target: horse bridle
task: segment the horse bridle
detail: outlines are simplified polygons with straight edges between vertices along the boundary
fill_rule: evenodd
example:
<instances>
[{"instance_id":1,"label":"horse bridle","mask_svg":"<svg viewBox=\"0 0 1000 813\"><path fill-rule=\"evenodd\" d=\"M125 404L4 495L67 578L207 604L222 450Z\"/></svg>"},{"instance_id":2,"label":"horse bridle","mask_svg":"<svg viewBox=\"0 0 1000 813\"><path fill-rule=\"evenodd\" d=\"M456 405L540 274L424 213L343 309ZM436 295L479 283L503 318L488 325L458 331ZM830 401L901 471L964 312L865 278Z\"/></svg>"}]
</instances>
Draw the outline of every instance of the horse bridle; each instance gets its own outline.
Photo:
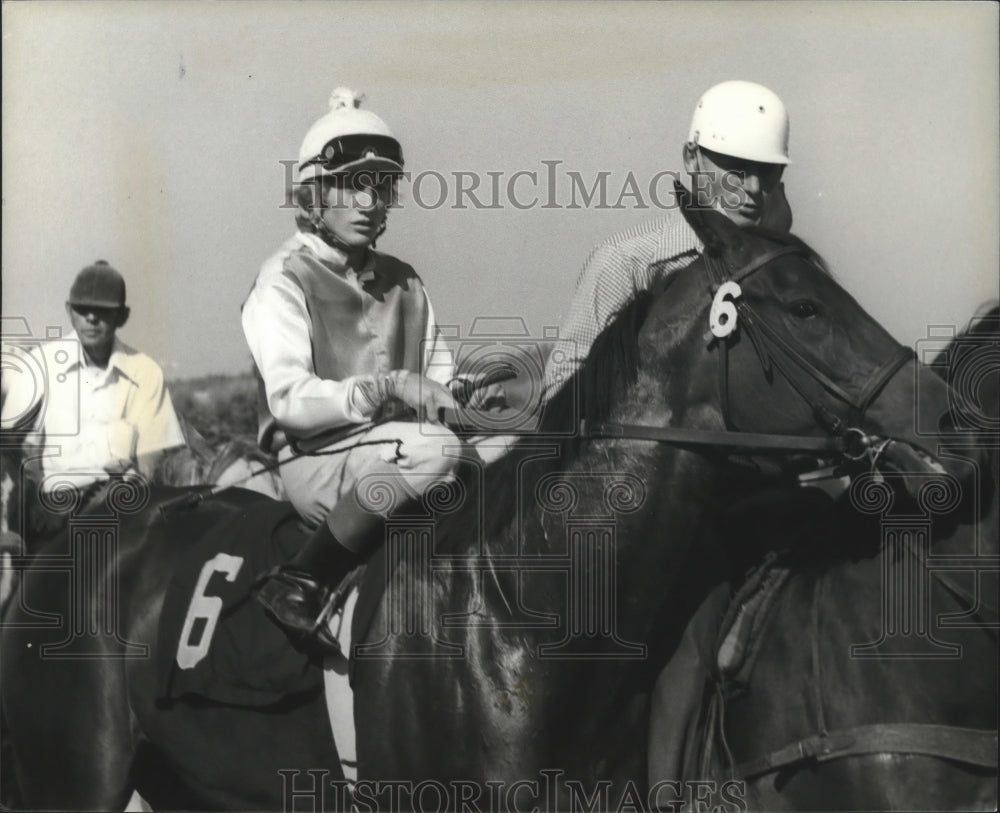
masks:
<instances>
[{"instance_id":1,"label":"horse bridle","mask_svg":"<svg viewBox=\"0 0 1000 813\"><path fill-rule=\"evenodd\" d=\"M899 369L915 357L912 349L901 346L875 371L862 391L855 396L836 383L779 333L741 296L740 283L781 257L797 254L819 269L812 256L802 245L784 244L756 257L732 274L727 274L724 260L709 249L705 251L703 264L708 281L709 292L713 297L711 342L719 348L719 395L725 430L713 430L602 423L582 426L585 436L593 438L626 438L657 441L692 447L706 446L748 453L808 453L857 461L868 458L873 467L888 442L868 435L858 427L868 409ZM729 380L729 339L738 324L751 342L765 375L770 378L776 368L792 389L807 403L818 425L824 429L828 437L821 437L735 432L730 415ZM794 370L800 371L851 409L846 422L806 392ZM717 305L721 316L729 316L724 320L716 317Z\"/></svg>"},{"instance_id":2,"label":"horse bridle","mask_svg":"<svg viewBox=\"0 0 1000 813\"><path fill-rule=\"evenodd\" d=\"M832 435L842 435L847 428L841 419L834 415L822 404L809 398L799 385L780 357L785 357L831 394L852 408L851 423L860 423L868 408L898 369L913 358L913 351L901 345L879 368L859 395L855 398L820 370L769 325L744 298L736 298L734 304L764 370L768 372L771 366L775 367L792 387L809 405L821 426ZM764 254L749 263L729 278L738 284L773 261L783 256L796 255L804 258L814 267L819 268L806 250L794 245L785 245ZM722 408L727 427L731 426L728 415L728 342L720 342L724 360L720 366L721 376L720 390L723 397ZM724 283L718 280L715 268L716 258L706 253L705 267L713 296Z\"/></svg>"}]
</instances>

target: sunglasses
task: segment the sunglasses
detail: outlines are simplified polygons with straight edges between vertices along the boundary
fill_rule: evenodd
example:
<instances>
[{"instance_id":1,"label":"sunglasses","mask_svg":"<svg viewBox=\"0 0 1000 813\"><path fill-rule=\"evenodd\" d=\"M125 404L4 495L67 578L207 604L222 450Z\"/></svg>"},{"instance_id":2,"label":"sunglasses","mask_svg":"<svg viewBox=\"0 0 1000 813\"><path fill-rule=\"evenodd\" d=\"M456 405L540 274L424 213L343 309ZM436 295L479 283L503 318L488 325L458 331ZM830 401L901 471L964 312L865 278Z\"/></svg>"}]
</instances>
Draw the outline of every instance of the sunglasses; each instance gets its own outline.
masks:
<instances>
[{"instance_id":1,"label":"sunglasses","mask_svg":"<svg viewBox=\"0 0 1000 813\"><path fill-rule=\"evenodd\" d=\"M70 307L73 312L80 316L85 317L91 314L100 321L111 323L118 317L121 307L110 307L71 303Z\"/></svg>"},{"instance_id":2,"label":"sunglasses","mask_svg":"<svg viewBox=\"0 0 1000 813\"><path fill-rule=\"evenodd\" d=\"M401 148L398 142L390 136L376 135L349 135L331 139L324 147L319 155L303 163L302 168L318 163L325 171L334 171L348 164L368 158L385 158L402 166L404 162Z\"/></svg>"}]
</instances>

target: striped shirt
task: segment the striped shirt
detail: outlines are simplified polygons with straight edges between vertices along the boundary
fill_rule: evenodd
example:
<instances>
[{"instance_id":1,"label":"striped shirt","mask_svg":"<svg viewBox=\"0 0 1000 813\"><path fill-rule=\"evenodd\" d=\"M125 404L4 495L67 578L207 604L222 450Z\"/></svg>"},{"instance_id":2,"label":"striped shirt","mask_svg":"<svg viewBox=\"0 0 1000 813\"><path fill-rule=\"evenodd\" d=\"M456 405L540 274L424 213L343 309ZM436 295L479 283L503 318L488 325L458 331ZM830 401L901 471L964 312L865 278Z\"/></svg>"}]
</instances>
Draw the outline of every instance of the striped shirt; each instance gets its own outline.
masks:
<instances>
[{"instance_id":1,"label":"striped shirt","mask_svg":"<svg viewBox=\"0 0 1000 813\"><path fill-rule=\"evenodd\" d=\"M669 211L665 216L639 224L610 238L593 250L578 278L575 292L567 318L560 329L559 338L546 363L544 396L547 401L578 370L598 335L610 322L616 313L641 291L649 289L655 282L693 262L703 249L703 244L679 211Z\"/></svg>"}]
</instances>

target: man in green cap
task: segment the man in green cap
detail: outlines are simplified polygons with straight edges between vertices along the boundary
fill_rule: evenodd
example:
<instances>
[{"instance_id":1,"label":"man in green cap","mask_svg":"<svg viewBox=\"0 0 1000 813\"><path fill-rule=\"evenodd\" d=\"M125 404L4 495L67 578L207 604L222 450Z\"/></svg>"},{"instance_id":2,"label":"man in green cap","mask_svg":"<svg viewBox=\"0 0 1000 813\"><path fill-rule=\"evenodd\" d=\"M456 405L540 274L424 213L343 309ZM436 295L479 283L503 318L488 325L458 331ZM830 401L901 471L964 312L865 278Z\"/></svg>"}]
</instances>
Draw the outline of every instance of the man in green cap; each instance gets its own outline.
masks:
<instances>
[{"instance_id":1,"label":"man in green cap","mask_svg":"<svg viewBox=\"0 0 1000 813\"><path fill-rule=\"evenodd\" d=\"M69 485L86 491L118 474L137 474L150 479L163 452L186 443L159 366L151 357L124 344L115 334L129 319L125 283L121 274L102 259L81 270L72 284L66 308L73 330L67 337L29 347L9 347L4 349L3 402L0 412L0 429L24 434L26 458L34 461L40 490L44 493Z\"/></svg>"}]
</instances>

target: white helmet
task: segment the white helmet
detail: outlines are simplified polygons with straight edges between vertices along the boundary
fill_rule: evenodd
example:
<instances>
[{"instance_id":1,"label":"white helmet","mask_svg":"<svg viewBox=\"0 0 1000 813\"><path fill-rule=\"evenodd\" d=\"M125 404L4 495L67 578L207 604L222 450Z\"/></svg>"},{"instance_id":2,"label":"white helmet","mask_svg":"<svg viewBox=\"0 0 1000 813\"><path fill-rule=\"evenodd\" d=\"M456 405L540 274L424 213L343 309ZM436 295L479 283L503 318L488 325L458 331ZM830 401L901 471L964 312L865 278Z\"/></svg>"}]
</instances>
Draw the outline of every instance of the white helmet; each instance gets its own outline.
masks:
<instances>
[{"instance_id":1,"label":"white helmet","mask_svg":"<svg viewBox=\"0 0 1000 813\"><path fill-rule=\"evenodd\" d=\"M703 94L694 111L688 141L717 153L752 161L775 164L789 164L788 151L789 120L785 106L777 95L764 86L751 82L736 80L717 84Z\"/></svg>"},{"instance_id":2,"label":"white helmet","mask_svg":"<svg viewBox=\"0 0 1000 813\"><path fill-rule=\"evenodd\" d=\"M363 97L346 88L338 87L332 92L329 102L331 110L315 122L306 133L299 152L299 181L304 182L317 177L339 175L363 169L386 173L400 173L403 169L403 159L401 147L384 121L372 112L359 109Z\"/></svg>"}]
</instances>

